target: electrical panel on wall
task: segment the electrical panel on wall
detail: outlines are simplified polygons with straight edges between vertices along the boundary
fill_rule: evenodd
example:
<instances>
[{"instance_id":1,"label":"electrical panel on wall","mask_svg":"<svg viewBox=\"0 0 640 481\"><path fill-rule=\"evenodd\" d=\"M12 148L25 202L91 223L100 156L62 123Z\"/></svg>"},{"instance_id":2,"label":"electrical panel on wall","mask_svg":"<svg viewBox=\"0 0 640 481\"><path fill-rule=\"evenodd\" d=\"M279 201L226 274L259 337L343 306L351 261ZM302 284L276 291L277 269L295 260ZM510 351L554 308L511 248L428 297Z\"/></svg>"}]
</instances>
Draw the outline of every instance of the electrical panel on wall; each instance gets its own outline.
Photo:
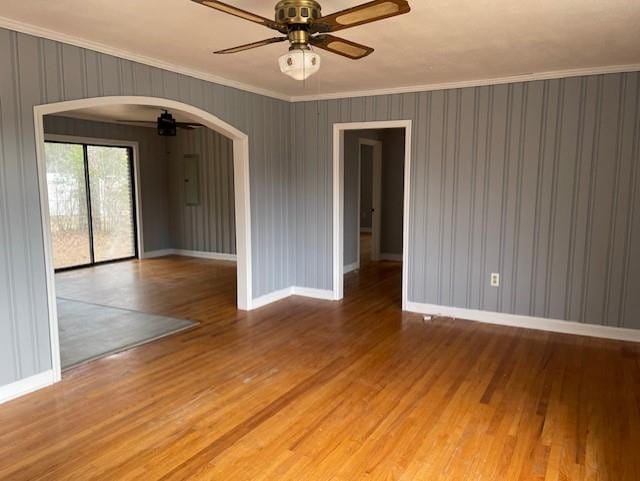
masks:
<instances>
[{"instance_id":1,"label":"electrical panel on wall","mask_svg":"<svg viewBox=\"0 0 640 481\"><path fill-rule=\"evenodd\" d=\"M189 206L200 205L200 187L199 156L196 154L186 154L183 161L184 187L184 194L185 204Z\"/></svg>"}]
</instances>

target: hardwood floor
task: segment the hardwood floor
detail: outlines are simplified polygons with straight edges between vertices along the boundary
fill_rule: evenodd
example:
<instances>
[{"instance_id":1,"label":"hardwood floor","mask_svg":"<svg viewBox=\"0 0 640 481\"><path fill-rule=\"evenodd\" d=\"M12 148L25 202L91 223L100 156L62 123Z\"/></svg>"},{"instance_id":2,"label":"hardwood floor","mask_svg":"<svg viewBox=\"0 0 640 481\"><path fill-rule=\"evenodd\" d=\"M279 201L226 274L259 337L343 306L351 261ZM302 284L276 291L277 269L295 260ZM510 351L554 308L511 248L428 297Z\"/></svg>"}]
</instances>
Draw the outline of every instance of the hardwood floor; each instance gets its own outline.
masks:
<instances>
[{"instance_id":1,"label":"hardwood floor","mask_svg":"<svg viewBox=\"0 0 640 481\"><path fill-rule=\"evenodd\" d=\"M363 263L362 269L345 277L345 300L339 303L294 297L247 314L234 310L235 272L233 264L174 257L106 266L64 274L58 281L60 296L200 321L198 328L72 369L59 384L0 406L0 479L13 480L294 480L298 481L413 480L640 480L640 347L633 344L495 326L443 318L425 323L420 316L399 311L401 267L393 263Z\"/></svg>"}]
</instances>

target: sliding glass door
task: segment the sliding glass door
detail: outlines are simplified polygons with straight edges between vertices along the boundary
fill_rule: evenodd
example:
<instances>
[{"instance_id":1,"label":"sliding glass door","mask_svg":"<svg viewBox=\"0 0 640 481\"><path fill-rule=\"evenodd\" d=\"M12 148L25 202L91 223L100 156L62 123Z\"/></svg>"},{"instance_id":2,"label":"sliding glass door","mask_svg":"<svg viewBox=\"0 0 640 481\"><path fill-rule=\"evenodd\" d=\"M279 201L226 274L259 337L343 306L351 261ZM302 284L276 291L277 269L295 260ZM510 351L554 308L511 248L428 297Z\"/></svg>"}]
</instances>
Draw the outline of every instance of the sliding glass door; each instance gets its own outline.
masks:
<instances>
[{"instance_id":1,"label":"sliding glass door","mask_svg":"<svg viewBox=\"0 0 640 481\"><path fill-rule=\"evenodd\" d=\"M88 266L100 263L135 258L137 254L132 152L129 147L107 146L57 142L46 142L45 147L51 228L53 244L54 266L56 270Z\"/></svg>"},{"instance_id":2,"label":"sliding glass door","mask_svg":"<svg viewBox=\"0 0 640 481\"><path fill-rule=\"evenodd\" d=\"M87 145L88 170L93 241L94 261L99 262L134 257L136 253L132 174L129 148L98 146Z\"/></svg>"},{"instance_id":3,"label":"sliding glass door","mask_svg":"<svg viewBox=\"0 0 640 481\"><path fill-rule=\"evenodd\" d=\"M47 179L51 225L54 255L54 265L55 269L75 266L91 264L92 260L91 249L91 238L89 230L88 205L85 164L84 159L84 149L82 145L72 144L51 143L47 142L45 146L45 153L47 168Z\"/></svg>"}]
</instances>

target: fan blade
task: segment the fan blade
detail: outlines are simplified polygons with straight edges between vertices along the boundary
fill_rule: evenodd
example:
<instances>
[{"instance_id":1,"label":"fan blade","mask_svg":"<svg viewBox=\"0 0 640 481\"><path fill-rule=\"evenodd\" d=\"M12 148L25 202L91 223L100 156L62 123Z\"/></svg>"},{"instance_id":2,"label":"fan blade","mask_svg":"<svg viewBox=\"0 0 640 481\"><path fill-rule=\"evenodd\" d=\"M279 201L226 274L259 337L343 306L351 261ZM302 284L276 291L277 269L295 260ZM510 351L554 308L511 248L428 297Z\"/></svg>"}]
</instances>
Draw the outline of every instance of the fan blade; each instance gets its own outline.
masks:
<instances>
[{"instance_id":1,"label":"fan blade","mask_svg":"<svg viewBox=\"0 0 640 481\"><path fill-rule=\"evenodd\" d=\"M116 122L123 125L127 125L141 127L146 127L153 128L157 127L157 121L126 120L116 120ZM198 123L192 122L176 122L176 127L188 130L192 130L196 128L203 127L203 125Z\"/></svg>"},{"instance_id":2,"label":"fan blade","mask_svg":"<svg viewBox=\"0 0 640 481\"><path fill-rule=\"evenodd\" d=\"M198 123L186 122L176 122L176 127L187 130L193 130L197 128L203 127L203 125Z\"/></svg>"},{"instance_id":3,"label":"fan blade","mask_svg":"<svg viewBox=\"0 0 640 481\"><path fill-rule=\"evenodd\" d=\"M222 12L230 14L249 21L263 25L267 27L281 32L282 33L287 33L287 28L286 26L275 21L224 3L216 0L191 0L197 3L204 5Z\"/></svg>"},{"instance_id":4,"label":"fan blade","mask_svg":"<svg viewBox=\"0 0 640 481\"><path fill-rule=\"evenodd\" d=\"M273 37L275 38L268 39L247 44L235 47L214 52L216 54L228 54L235 53L259 47L287 40L287 37Z\"/></svg>"},{"instance_id":5,"label":"fan blade","mask_svg":"<svg viewBox=\"0 0 640 481\"><path fill-rule=\"evenodd\" d=\"M324 16L314 21L311 27L312 32L332 32L380 20L391 17L408 13L411 10L407 0L375 0L370 2L334 13L330 15Z\"/></svg>"},{"instance_id":6,"label":"fan blade","mask_svg":"<svg viewBox=\"0 0 640 481\"><path fill-rule=\"evenodd\" d=\"M331 35L321 35L311 39L311 44L317 47L328 51L351 59L356 60L366 57L374 51L373 48Z\"/></svg>"},{"instance_id":7,"label":"fan blade","mask_svg":"<svg viewBox=\"0 0 640 481\"><path fill-rule=\"evenodd\" d=\"M154 121L149 121L127 120L116 120L115 122L119 124L134 126L141 127L155 127L158 123Z\"/></svg>"}]
</instances>

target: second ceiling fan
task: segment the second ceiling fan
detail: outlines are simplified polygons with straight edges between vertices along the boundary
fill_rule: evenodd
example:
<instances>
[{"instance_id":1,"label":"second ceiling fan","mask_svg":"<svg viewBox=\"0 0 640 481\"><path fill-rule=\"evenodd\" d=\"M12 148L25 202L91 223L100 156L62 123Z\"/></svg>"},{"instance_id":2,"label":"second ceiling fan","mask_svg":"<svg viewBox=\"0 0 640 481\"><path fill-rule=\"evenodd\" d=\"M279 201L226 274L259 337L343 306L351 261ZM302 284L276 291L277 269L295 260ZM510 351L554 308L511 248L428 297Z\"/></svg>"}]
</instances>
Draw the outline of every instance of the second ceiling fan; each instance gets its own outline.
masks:
<instances>
[{"instance_id":1,"label":"second ceiling fan","mask_svg":"<svg viewBox=\"0 0 640 481\"><path fill-rule=\"evenodd\" d=\"M332 35L329 33L407 13L411 10L407 0L375 0L325 16L321 15L321 6L316 0L280 0L275 7L275 19L272 20L216 0L192 0L192 1L264 26L277 31L284 35L214 52L218 54L230 54L288 40L290 44L289 53L280 57L279 64L281 71L297 80L303 80L319 70L321 58L311 50L312 46L355 60L365 57L373 52L373 48Z\"/></svg>"}]
</instances>

